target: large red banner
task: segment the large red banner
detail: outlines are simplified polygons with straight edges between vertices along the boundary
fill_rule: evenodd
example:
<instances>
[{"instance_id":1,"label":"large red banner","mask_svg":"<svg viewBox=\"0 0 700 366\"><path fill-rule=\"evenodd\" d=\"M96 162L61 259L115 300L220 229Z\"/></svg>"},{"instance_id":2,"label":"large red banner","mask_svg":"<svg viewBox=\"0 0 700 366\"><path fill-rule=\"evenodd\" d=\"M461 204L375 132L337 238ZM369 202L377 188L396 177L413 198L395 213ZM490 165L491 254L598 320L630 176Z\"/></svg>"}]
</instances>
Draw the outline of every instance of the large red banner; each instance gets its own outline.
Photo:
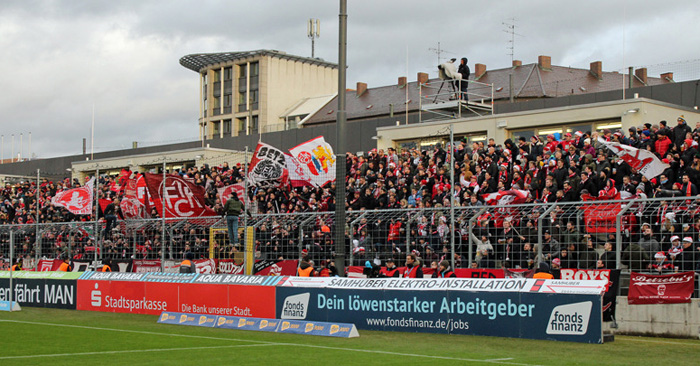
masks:
<instances>
[{"instance_id":1,"label":"large red banner","mask_svg":"<svg viewBox=\"0 0 700 366\"><path fill-rule=\"evenodd\" d=\"M217 216L217 213L205 205L204 196L205 192L203 187L199 186L187 181L178 175L167 175L163 185L163 175L144 173L149 195L153 198L154 205L156 209L161 217L170 218L193 217L204 217ZM165 215L163 216L163 202L165 200Z\"/></svg>"},{"instance_id":2,"label":"large red banner","mask_svg":"<svg viewBox=\"0 0 700 366\"><path fill-rule=\"evenodd\" d=\"M694 272L687 272L665 275L651 275L631 272L628 297L629 304L657 304L680 303L689 303L694 290L695 276Z\"/></svg>"},{"instance_id":3,"label":"large red banner","mask_svg":"<svg viewBox=\"0 0 700 366\"><path fill-rule=\"evenodd\" d=\"M239 285L197 284L153 282L79 280L78 283L77 310L146 314L158 315L163 311L185 312L200 314L240 316L267 318L275 318L275 287Z\"/></svg>"}]
</instances>

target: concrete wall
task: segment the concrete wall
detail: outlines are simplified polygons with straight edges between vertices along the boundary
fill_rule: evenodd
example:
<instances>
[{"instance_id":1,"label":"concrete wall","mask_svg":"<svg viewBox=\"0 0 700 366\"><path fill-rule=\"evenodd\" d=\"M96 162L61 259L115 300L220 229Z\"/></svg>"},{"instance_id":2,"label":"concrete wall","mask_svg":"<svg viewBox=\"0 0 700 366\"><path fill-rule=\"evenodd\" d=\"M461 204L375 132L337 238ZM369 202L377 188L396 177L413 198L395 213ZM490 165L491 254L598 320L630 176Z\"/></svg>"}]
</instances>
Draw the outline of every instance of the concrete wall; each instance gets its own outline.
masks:
<instances>
[{"instance_id":1,"label":"concrete wall","mask_svg":"<svg viewBox=\"0 0 700 366\"><path fill-rule=\"evenodd\" d=\"M618 296L616 312L618 325L617 334L632 335L644 335L691 338L700 338L700 299L692 299L691 303L685 304L634 305L629 305L626 296Z\"/></svg>"}]
</instances>

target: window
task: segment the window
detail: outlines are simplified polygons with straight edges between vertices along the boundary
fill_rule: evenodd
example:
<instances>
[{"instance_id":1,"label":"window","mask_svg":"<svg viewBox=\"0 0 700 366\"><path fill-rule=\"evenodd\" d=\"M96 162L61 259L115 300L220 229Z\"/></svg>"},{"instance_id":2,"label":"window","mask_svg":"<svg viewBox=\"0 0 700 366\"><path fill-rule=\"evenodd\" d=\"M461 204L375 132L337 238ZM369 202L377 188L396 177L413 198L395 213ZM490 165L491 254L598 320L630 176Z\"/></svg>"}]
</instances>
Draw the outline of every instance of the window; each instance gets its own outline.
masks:
<instances>
[{"instance_id":1,"label":"window","mask_svg":"<svg viewBox=\"0 0 700 366\"><path fill-rule=\"evenodd\" d=\"M246 133L246 118L238 118L237 121L237 135L245 135Z\"/></svg>"},{"instance_id":2,"label":"window","mask_svg":"<svg viewBox=\"0 0 700 366\"><path fill-rule=\"evenodd\" d=\"M224 96L224 107L231 107L232 103L232 95L229 94Z\"/></svg>"},{"instance_id":3,"label":"window","mask_svg":"<svg viewBox=\"0 0 700 366\"><path fill-rule=\"evenodd\" d=\"M220 121L213 121L212 124L212 132L213 138L217 138L220 137Z\"/></svg>"},{"instance_id":4,"label":"window","mask_svg":"<svg viewBox=\"0 0 700 366\"><path fill-rule=\"evenodd\" d=\"M214 100L214 108L220 108L221 106L221 97L215 97Z\"/></svg>"},{"instance_id":5,"label":"window","mask_svg":"<svg viewBox=\"0 0 700 366\"><path fill-rule=\"evenodd\" d=\"M251 104L259 102L258 101L258 90L251 90L250 93L250 100Z\"/></svg>"},{"instance_id":6,"label":"window","mask_svg":"<svg viewBox=\"0 0 700 366\"><path fill-rule=\"evenodd\" d=\"M232 71L232 67L227 67L225 68L224 69L224 80L232 80L233 76Z\"/></svg>"},{"instance_id":7,"label":"window","mask_svg":"<svg viewBox=\"0 0 700 366\"><path fill-rule=\"evenodd\" d=\"M259 75L259 62L251 62L250 65L250 73L251 77L254 77Z\"/></svg>"},{"instance_id":8,"label":"window","mask_svg":"<svg viewBox=\"0 0 700 366\"><path fill-rule=\"evenodd\" d=\"M238 93L238 109L237 107L238 112L243 112L247 111L246 105L247 105L246 99L246 95L248 95L244 92L240 92L242 93Z\"/></svg>"},{"instance_id":9,"label":"window","mask_svg":"<svg viewBox=\"0 0 700 366\"><path fill-rule=\"evenodd\" d=\"M259 116L256 115L252 116L252 122L250 127L251 131L251 134L254 134L258 132L258 117Z\"/></svg>"},{"instance_id":10,"label":"window","mask_svg":"<svg viewBox=\"0 0 700 366\"><path fill-rule=\"evenodd\" d=\"M224 136L231 136L231 129L232 121L229 119L223 121L223 132Z\"/></svg>"},{"instance_id":11,"label":"window","mask_svg":"<svg viewBox=\"0 0 700 366\"><path fill-rule=\"evenodd\" d=\"M221 81L221 70L215 70L214 73L214 82L218 82Z\"/></svg>"},{"instance_id":12,"label":"window","mask_svg":"<svg viewBox=\"0 0 700 366\"><path fill-rule=\"evenodd\" d=\"M243 65L238 65L239 73L239 78L244 79L247 77L247 64L241 64Z\"/></svg>"}]
</instances>

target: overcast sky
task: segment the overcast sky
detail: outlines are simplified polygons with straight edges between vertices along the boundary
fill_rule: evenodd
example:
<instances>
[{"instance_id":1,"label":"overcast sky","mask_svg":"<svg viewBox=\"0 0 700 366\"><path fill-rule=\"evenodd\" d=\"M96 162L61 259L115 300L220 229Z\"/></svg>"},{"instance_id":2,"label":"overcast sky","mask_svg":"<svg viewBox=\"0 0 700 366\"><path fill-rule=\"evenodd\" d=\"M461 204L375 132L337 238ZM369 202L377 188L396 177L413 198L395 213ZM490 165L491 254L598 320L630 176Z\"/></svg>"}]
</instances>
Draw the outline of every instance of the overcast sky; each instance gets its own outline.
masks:
<instances>
[{"instance_id":1,"label":"overcast sky","mask_svg":"<svg viewBox=\"0 0 700 366\"><path fill-rule=\"evenodd\" d=\"M321 36L316 42L316 56L337 63L339 1L309 0L222 1L206 0L75 1L1 0L0 5L0 127L4 140L2 156L9 159L14 134L14 154L20 151L20 134L23 134L22 156L30 155L29 136L31 132L31 154L41 158L82 153L82 138L90 140L93 104L95 109L95 152L129 148L133 140L144 146L160 142L190 141L198 139L198 75L178 64L182 56L195 53L273 49L301 56L311 56L310 42L305 33L308 18L321 19ZM360 80L373 87L396 83L397 77L407 75L414 82L417 72L428 72L435 78L438 56L429 49L442 45L442 59L468 56L471 69L478 61L490 69L510 66L509 36L503 23L516 19L515 57L525 64L536 62L538 55L550 55L554 65L588 68L590 62L600 60L605 71L620 70L629 66L650 66L650 76L667 71L664 64L699 59L700 34L696 23L700 16L697 0L655 1L556 1L534 0L526 1L348 0L348 88Z\"/></svg>"}]
</instances>

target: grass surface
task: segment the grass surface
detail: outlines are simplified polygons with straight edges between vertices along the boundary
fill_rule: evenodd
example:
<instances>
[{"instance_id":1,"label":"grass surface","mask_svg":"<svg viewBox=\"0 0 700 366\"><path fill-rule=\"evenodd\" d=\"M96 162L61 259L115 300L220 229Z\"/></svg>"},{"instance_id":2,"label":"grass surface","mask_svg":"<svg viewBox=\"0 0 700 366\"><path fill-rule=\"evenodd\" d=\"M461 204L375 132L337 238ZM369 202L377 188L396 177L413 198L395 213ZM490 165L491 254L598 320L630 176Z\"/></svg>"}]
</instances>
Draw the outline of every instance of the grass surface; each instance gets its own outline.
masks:
<instances>
[{"instance_id":1,"label":"grass surface","mask_svg":"<svg viewBox=\"0 0 700 366\"><path fill-rule=\"evenodd\" d=\"M320 365L330 363L340 365L399 365L433 363L444 365L644 365L662 364L685 365L697 365L700 358L700 341L617 336L614 342L598 345L488 337L360 331L360 338L346 339L158 324L156 316L104 313L36 308L24 308L19 313L0 312L0 365L173 365L210 363L223 365L234 364L273 363L281 365Z\"/></svg>"}]
</instances>

